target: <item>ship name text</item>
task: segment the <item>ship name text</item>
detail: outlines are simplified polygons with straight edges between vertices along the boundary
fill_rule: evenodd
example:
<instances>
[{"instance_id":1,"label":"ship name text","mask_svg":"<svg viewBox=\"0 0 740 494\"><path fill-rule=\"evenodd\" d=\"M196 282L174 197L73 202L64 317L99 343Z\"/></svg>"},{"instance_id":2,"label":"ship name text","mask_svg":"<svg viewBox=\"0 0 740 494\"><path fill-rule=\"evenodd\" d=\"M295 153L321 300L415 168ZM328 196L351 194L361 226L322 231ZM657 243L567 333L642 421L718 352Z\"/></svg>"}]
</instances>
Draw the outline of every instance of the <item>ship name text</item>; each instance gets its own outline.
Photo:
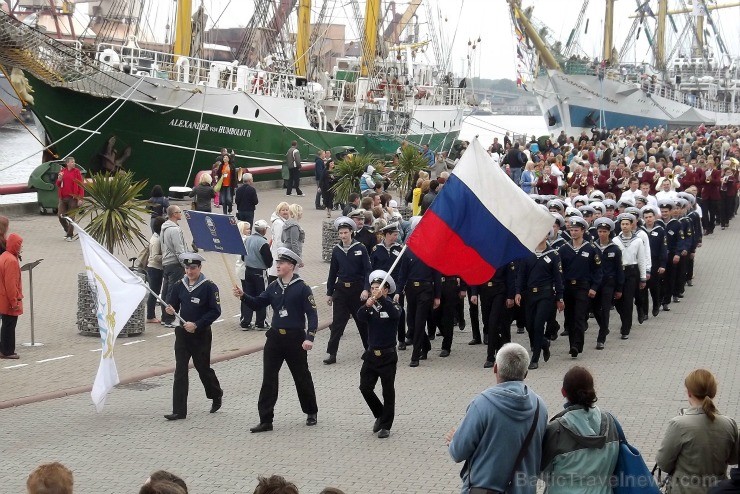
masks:
<instances>
[{"instance_id":1,"label":"ship name text","mask_svg":"<svg viewBox=\"0 0 740 494\"><path fill-rule=\"evenodd\" d=\"M200 130L202 132L208 132L229 135L239 137L251 137L251 129L242 129L221 125L217 126L206 123L202 123L179 119L173 119L169 122L169 126L196 130Z\"/></svg>"},{"instance_id":2,"label":"ship name text","mask_svg":"<svg viewBox=\"0 0 740 494\"><path fill-rule=\"evenodd\" d=\"M588 87L562 75L562 74L557 73L553 76L559 79L570 84L575 87L598 98L602 98L600 94ZM609 102L613 104L618 104L618 101L615 100L606 96L602 96L604 100Z\"/></svg>"}]
</instances>

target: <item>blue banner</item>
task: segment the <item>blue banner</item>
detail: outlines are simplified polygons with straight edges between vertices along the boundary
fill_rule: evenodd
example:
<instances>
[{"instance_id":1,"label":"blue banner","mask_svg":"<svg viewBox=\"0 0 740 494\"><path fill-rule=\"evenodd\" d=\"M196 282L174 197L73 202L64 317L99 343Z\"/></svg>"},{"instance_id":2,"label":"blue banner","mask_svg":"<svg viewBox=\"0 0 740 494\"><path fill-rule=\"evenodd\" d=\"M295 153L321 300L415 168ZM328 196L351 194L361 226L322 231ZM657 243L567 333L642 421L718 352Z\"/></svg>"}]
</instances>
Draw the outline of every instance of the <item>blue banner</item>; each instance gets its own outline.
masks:
<instances>
[{"instance_id":1,"label":"blue banner","mask_svg":"<svg viewBox=\"0 0 740 494\"><path fill-rule=\"evenodd\" d=\"M214 213L209 213L190 210L184 210L184 214L188 224L195 244L199 249L227 254L246 255L246 250L241 235L237 227L237 220L234 216Z\"/></svg>"}]
</instances>

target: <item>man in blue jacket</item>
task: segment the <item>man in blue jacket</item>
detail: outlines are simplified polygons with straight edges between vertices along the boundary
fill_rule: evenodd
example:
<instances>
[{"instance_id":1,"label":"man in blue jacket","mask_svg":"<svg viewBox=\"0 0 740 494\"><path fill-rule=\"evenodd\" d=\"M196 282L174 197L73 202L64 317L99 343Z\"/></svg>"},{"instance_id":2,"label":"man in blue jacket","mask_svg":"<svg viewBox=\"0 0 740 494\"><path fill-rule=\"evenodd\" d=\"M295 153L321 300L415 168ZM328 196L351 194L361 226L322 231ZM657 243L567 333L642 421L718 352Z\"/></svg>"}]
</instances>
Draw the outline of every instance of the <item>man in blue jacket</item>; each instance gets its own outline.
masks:
<instances>
[{"instance_id":1,"label":"man in blue jacket","mask_svg":"<svg viewBox=\"0 0 740 494\"><path fill-rule=\"evenodd\" d=\"M547 424L547 411L544 401L523 382L526 376L530 358L525 348L515 343L508 343L498 351L493 369L497 384L485 390L472 401L460 425L446 434L445 438L451 456L455 462L466 462L461 472L462 484L461 493L483 492L487 489L512 494L535 494L542 453L542 443ZM537 420L531 440L523 452L522 460L518 465L514 464L518 456L511 453L521 449L535 418ZM506 487L514 471L511 486Z\"/></svg>"}]
</instances>

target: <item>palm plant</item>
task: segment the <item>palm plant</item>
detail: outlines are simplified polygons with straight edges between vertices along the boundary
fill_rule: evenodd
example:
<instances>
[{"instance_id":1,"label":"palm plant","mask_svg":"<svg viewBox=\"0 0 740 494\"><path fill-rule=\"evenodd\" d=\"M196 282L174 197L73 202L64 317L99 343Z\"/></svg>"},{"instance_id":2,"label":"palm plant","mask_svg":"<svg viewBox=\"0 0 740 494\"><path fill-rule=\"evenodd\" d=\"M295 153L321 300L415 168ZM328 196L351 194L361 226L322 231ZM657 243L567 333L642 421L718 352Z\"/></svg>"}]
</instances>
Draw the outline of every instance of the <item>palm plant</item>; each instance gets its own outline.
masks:
<instances>
[{"instance_id":1,"label":"palm plant","mask_svg":"<svg viewBox=\"0 0 740 494\"><path fill-rule=\"evenodd\" d=\"M135 182L131 172L113 174L108 173L92 175L83 185L85 192L83 203L75 212L79 223L80 219L89 218L89 223L85 228L87 233L112 253L116 250L123 253L127 247L137 248L137 242L144 244L147 240L139 226L145 222L142 218L148 216L147 205L147 200L137 199L147 184L147 180Z\"/></svg>"},{"instance_id":2,"label":"palm plant","mask_svg":"<svg viewBox=\"0 0 740 494\"><path fill-rule=\"evenodd\" d=\"M360 178L370 164L377 168L376 161L378 160L371 154L350 154L335 164L334 175L337 181L332 188L335 203L347 203L350 194L360 192L359 182Z\"/></svg>"},{"instance_id":3,"label":"palm plant","mask_svg":"<svg viewBox=\"0 0 740 494\"><path fill-rule=\"evenodd\" d=\"M408 190L414 187L413 179L419 172L428 168L429 164L426 158L419 153L418 149L410 145L403 147L390 182L398 188L401 198L405 197Z\"/></svg>"}]
</instances>

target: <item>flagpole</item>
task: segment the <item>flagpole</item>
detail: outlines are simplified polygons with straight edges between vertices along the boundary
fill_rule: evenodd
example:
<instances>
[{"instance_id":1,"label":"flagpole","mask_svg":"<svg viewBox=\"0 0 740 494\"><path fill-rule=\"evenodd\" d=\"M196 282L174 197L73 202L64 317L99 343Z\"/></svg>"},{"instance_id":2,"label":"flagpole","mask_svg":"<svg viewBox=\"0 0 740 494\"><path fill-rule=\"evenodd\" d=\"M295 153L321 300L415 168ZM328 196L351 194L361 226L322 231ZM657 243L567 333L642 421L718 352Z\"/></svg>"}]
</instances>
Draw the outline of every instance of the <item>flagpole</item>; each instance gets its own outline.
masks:
<instances>
[{"instance_id":1,"label":"flagpole","mask_svg":"<svg viewBox=\"0 0 740 494\"><path fill-rule=\"evenodd\" d=\"M404 244L401 250L391 266L382 281L379 288L382 289L382 288L386 283L391 274L399 262L403 254L406 250L408 245ZM401 287L396 287L399 288Z\"/></svg>"},{"instance_id":2,"label":"flagpole","mask_svg":"<svg viewBox=\"0 0 740 494\"><path fill-rule=\"evenodd\" d=\"M234 273L230 267L227 261L226 254L221 253L221 257L223 262L230 279L234 287L239 288L240 288L238 284Z\"/></svg>"},{"instance_id":3,"label":"flagpole","mask_svg":"<svg viewBox=\"0 0 740 494\"><path fill-rule=\"evenodd\" d=\"M160 303L166 307L170 305L166 301L161 298L159 294L155 293L144 280L137 276L136 278L139 280L139 284L143 285ZM87 234L82 227L67 216L61 216L65 219L70 222L73 226ZM130 271L130 267L125 265L122 261L115 256L111 254L111 257L115 259L121 266ZM186 322L179 314L177 311L174 315L183 324Z\"/></svg>"}]
</instances>

